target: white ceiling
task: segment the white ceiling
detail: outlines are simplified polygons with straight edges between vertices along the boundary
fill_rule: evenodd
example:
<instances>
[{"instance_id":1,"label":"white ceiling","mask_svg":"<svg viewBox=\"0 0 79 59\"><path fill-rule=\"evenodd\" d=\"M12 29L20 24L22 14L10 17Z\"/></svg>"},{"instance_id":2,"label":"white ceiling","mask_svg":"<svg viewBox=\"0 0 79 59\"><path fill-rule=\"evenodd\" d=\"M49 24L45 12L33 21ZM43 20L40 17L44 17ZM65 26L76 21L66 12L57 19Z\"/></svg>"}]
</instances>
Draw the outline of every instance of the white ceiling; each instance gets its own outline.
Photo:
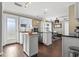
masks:
<instances>
[{"instance_id":1,"label":"white ceiling","mask_svg":"<svg viewBox=\"0 0 79 59\"><path fill-rule=\"evenodd\" d=\"M21 7L14 5L14 3L12 2L3 2L3 10L6 11L12 12L15 13L27 15L38 16L44 16L43 12L44 14L44 9L47 8L48 9L47 14L47 16L67 16L68 14L68 6L72 4L74 4L74 2L32 2L30 6L30 7L27 8ZM22 3L23 3L23 2L22 1Z\"/></svg>"}]
</instances>

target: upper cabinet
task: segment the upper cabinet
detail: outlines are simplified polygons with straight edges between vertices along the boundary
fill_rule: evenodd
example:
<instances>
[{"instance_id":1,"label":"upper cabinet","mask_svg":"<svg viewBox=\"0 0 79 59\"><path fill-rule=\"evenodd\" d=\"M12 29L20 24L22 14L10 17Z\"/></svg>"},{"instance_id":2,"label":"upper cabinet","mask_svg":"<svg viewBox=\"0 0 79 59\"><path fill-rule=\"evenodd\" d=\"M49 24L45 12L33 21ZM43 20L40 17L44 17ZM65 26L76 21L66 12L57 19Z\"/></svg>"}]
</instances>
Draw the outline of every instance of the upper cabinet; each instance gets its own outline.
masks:
<instances>
[{"instance_id":1,"label":"upper cabinet","mask_svg":"<svg viewBox=\"0 0 79 59\"><path fill-rule=\"evenodd\" d=\"M69 6L69 33L72 34L73 34L76 28L76 26L78 26L79 13L79 3L76 3Z\"/></svg>"},{"instance_id":2,"label":"upper cabinet","mask_svg":"<svg viewBox=\"0 0 79 59\"><path fill-rule=\"evenodd\" d=\"M76 2L75 7L76 5L76 17L78 21L79 19L79 2Z\"/></svg>"},{"instance_id":3,"label":"upper cabinet","mask_svg":"<svg viewBox=\"0 0 79 59\"><path fill-rule=\"evenodd\" d=\"M52 23L50 22L45 22L47 21L43 22L45 21L41 21L40 27L40 31L43 32L52 32Z\"/></svg>"}]
</instances>

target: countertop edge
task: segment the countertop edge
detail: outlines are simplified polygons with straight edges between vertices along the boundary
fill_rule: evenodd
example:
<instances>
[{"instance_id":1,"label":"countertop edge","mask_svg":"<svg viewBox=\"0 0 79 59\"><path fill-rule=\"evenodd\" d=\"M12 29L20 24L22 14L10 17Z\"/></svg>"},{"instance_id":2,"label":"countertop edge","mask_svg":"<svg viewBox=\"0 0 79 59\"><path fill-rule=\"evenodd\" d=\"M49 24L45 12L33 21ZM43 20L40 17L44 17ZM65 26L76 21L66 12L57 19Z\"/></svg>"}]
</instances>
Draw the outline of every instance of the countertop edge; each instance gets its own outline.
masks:
<instances>
[{"instance_id":1,"label":"countertop edge","mask_svg":"<svg viewBox=\"0 0 79 59\"><path fill-rule=\"evenodd\" d=\"M62 35L62 37L70 37L75 38L79 38L79 37L75 36L67 35Z\"/></svg>"}]
</instances>

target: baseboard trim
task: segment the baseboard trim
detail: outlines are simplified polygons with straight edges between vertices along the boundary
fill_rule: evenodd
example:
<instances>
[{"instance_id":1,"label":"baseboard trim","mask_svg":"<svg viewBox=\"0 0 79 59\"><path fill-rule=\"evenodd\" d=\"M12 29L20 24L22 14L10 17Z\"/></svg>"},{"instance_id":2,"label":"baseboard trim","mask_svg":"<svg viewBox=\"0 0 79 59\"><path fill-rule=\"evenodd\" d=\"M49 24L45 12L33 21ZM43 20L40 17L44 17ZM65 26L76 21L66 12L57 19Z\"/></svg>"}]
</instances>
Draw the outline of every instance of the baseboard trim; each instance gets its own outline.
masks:
<instances>
[{"instance_id":1,"label":"baseboard trim","mask_svg":"<svg viewBox=\"0 0 79 59\"><path fill-rule=\"evenodd\" d=\"M26 56L29 57L25 52L26 51L23 51Z\"/></svg>"},{"instance_id":2,"label":"baseboard trim","mask_svg":"<svg viewBox=\"0 0 79 59\"><path fill-rule=\"evenodd\" d=\"M37 53L31 56L32 57L38 57L38 54Z\"/></svg>"},{"instance_id":3,"label":"baseboard trim","mask_svg":"<svg viewBox=\"0 0 79 59\"><path fill-rule=\"evenodd\" d=\"M10 45L17 44L21 44L19 42L15 42L13 43L5 44L3 47Z\"/></svg>"},{"instance_id":4,"label":"baseboard trim","mask_svg":"<svg viewBox=\"0 0 79 59\"><path fill-rule=\"evenodd\" d=\"M37 57L38 54L37 53L31 56L29 56L24 52L26 51L23 51L26 56L29 57Z\"/></svg>"}]
</instances>

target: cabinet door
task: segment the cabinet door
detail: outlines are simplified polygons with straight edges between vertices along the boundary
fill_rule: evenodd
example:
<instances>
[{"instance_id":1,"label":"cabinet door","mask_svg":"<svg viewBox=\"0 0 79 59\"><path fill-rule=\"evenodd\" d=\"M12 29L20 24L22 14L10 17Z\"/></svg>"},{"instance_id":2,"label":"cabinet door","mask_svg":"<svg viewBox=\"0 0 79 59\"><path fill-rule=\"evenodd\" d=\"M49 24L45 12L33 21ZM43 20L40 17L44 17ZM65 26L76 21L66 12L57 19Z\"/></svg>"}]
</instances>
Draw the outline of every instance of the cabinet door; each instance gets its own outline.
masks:
<instances>
[{"instance_id":1,"label":"cabinet door","mask_svg":"<svg viewBox=\"0 0 79 59\"><path fill-rule=\"evenodd\" d=\"M43 33L43 42L45 45L49 45L52 44L52 34L47 32L45 33Z\"/></svg>"},{"instance_id":2,"label":"cabinet door","mask_svg":"<svg viewBox=\"0 0 79 59\"><path fill-rule=\"evenodd\" d=\"M79 18L79 2L76 2L76 18Z\"/></svg>"},{"instance_id":3,"label":"cabinet door","mask_svg":"<svg viewBox=\"0 0 79 59\"><path fill-rule=\"evenodd\" d=\"M47 33L43 33L43 43L47 45Z\"/></svg>"},{"instance_id":4,"label":"cabinet door","mask_svg":"<svg viewBox=\"0 0 79 59\"><path fill-rule=\"evenodd\" d=\"M20 33L20 44L23 44L24 42L24 38L23 35L24 37L23 33Z\"/></svg>"},{"instance_id":5,"label":"cabinet door","mask_svg":"<svg viewBox=\"0 0 79 59\"><path fill-rule=\"evenodd\" d=\"M48 32L47 35L47 44L50 45L52 44L52 33Z\"/></svg>"},{"instance_id":6,"label":"cabinet door","mask_svg":"<svg viewBox=\"0 0 79 59\"><path fill-rule=\"evenodd\" d=\"M29 54L30 52L29 56L30 56L34 55L38 53L38 35L32 35L32 37L30 37L29 42L30 43L29 46Z\"/></svg>"},{"instance_id":7,"label":"cabinet door","mask_svg":"<svg viewBox=\"0 0 79 59\"><path fill-rule=\"evenodd\" d=\"M69 55L68 56L70 49L69 48L70 46L74 46L79 47L79 38L67 37L62 37L62 51L63 55L62 53L63 57L68 57Z\"/></svg>"},{"instance_id":8,"label":"cabinet door","mask_svg":"<svg viewBox=\"0 0 79 59\"><path fill-rule=\"evenodd\" d=\"M30 47L29 49L29 39L30 41L29 37L28 32L27 34L23 34L23 38L24 36L23 41L24 39L23 46L23 50L29 57L30 52L29 51Z\"/></svg>"}]
</instances>

